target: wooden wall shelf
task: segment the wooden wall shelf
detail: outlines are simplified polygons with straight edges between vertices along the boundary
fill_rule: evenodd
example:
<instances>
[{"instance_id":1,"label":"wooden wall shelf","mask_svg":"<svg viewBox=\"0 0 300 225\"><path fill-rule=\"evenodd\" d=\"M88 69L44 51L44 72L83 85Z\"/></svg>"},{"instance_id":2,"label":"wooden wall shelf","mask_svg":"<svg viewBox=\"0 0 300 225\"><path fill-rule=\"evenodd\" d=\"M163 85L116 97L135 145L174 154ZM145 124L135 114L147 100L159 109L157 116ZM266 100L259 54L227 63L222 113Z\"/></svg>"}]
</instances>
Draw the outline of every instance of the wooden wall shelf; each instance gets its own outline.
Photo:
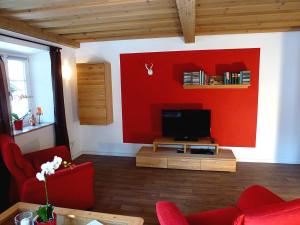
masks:
<instances>
[{"instance_id":1,"label":"wooden wall shelf","mask_svg":"<svg viewBox=\"0 0 300 225\"><path fill-rule=\"evenodd\" d=\"M192 84L188 85L183 85L184 89L245 89L250 87L250 85L246 84L236 84L220 85L203 85Z\"/></svg>"}]
</instances>

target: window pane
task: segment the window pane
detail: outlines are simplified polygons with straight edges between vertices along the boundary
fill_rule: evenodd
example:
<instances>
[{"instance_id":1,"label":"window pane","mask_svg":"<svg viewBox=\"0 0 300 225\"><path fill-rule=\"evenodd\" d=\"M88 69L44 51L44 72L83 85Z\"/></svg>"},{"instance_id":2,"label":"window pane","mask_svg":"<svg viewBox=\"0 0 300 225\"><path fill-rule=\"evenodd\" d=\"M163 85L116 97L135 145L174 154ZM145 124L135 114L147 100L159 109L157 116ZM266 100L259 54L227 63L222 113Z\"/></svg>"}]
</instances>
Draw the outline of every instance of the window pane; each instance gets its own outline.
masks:
<instances>
[{"instance_id":1,"label":"window pane","mask_svg":"<svg viewBox=\"0 0 300 225\"><path fill-rule=\"evenodd\" d=\"M9 82L9 86L11 98L11 111L16 114L20 117L26 114L29 110L29 102L26 77L26 65L25 61L21 60L13 59L8 59L8 66Z\"/></svg>"},{"instance_id":2,"label":"window pane","mask_svg":"<svg viewBox=\"0 0 300 225\"><path fill-rule=\"evenodd\" d=\"M13 59L8 59L8 66L9 76L9 80L26 80L26 65L25 61L21 60Z\"/></svg>"}]
</instances>

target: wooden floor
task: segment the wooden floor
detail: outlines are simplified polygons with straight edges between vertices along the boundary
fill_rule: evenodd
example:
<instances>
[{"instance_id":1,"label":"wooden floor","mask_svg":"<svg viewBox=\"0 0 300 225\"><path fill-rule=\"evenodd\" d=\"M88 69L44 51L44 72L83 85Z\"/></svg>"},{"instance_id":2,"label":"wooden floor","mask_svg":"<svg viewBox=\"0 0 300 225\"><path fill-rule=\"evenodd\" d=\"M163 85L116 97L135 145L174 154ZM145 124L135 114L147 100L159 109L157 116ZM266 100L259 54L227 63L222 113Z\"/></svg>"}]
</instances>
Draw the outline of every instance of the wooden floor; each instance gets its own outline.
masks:
<instances>
[{"instance_id":1,"label":"wooden floor","mask_svg":"<svg viewBox=\"0 0 300 225\"><path fill-rule=\"evenodd\" d=\"M300 165L267 164L255 163L238 163L237 169L237 173L195 171L146 168L139 168L135 167L135 158L122 157L84 155L75 160L78 162L93 161L96 171L95 180L96 203L93 211L105 212L110 213L144 217L146 225L158 224L155 212L155 203L159 200L166 200L176 202L180 209L185 213L196 211L214 209L228 206L234 204L242 190L246 187L253 184L260 184L267 187L287 200L300 197Z\"/></svg>"}]
</instances>

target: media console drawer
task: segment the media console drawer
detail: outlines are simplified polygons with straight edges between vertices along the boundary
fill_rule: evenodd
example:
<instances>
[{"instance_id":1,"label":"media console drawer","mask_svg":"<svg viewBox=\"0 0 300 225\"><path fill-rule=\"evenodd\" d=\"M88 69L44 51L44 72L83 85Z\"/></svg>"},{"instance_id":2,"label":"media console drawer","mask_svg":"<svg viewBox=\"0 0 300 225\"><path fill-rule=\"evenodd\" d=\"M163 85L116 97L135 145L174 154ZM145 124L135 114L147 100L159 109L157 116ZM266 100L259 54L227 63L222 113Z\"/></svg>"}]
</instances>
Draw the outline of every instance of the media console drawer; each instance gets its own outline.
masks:
<instances>
[{"instance_id":1,"label":"media console drawer","mask_svg":"<svg viewBox=\"0 0 300 225\"><path fill-rule=\"evenodd\" d=\"M213 159L202 159L201 162L201 170L216 171L224 171L235 172L236 170L236 161L234 160L223 160L217 159L219 160Z\"/></svg>"},{"instance_id":2,"label":"media console drawer","mask_svg":"<svg viewBox=\"0 0 300 225\"><path fill-rule=\"evenodd\" d=\"M201 168L200 163L200 159L182 158L168 158L168 168L177 169L181 169L196 170L200 170Z\"/></svg>"},{"instance_id":3,"label":"media console drawer","mask_svg":"<svg viewBox=\"0 0 300 225\"><path fill-rule=\"evenodd\" d=\"M136 166L139 167L165 168L172 169L198 170L214 171L236 172L236 158L231 150L226 150L220 149L219 154L217 155L190 154L189 152L183 153L177 153L175 148L157 148L155 152L153 151L152 147L148 146L143 146L139 151L136 156Z\"/></svg>"},{"instance_id":4,"label":"media console drawer","mask_svg":"<svg viewBox=\"0 0 300 225\"><path fill-rule=\"evenodd\" d=\"M137 157L136 160L136 166L145 167L164 168L167 168L167 158L151 157Z\"/></svg>"}]
</instances>

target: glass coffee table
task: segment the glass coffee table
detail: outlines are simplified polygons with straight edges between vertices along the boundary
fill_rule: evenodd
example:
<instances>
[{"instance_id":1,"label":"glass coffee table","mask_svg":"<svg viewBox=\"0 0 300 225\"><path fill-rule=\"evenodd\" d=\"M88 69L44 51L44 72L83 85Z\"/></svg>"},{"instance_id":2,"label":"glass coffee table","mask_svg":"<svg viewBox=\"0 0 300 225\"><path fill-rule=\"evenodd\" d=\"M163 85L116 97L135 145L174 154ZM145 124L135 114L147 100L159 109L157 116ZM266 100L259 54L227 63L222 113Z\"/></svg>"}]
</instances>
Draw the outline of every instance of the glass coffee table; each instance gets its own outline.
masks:
<instances>
[{"instance_id":1,"label":"glass coffee table","mask_svg":"<svg viewBox=\"0 0 300 225\"><path fill-rule=\"evenodd\" d=\"M85 225L89 223L94 220L95 220L105 225L143 225L144 220L139 217L135 217L111 214L88 211L78 210L65 208L55 207L55 212L57 215L57 225ZM0 225L14 225L14 218L18 213L26 211L30 211L35 212L39 205L27 203L19 202L14 205L5 211L0 215Z\"/></svg>"}]
</instances>

